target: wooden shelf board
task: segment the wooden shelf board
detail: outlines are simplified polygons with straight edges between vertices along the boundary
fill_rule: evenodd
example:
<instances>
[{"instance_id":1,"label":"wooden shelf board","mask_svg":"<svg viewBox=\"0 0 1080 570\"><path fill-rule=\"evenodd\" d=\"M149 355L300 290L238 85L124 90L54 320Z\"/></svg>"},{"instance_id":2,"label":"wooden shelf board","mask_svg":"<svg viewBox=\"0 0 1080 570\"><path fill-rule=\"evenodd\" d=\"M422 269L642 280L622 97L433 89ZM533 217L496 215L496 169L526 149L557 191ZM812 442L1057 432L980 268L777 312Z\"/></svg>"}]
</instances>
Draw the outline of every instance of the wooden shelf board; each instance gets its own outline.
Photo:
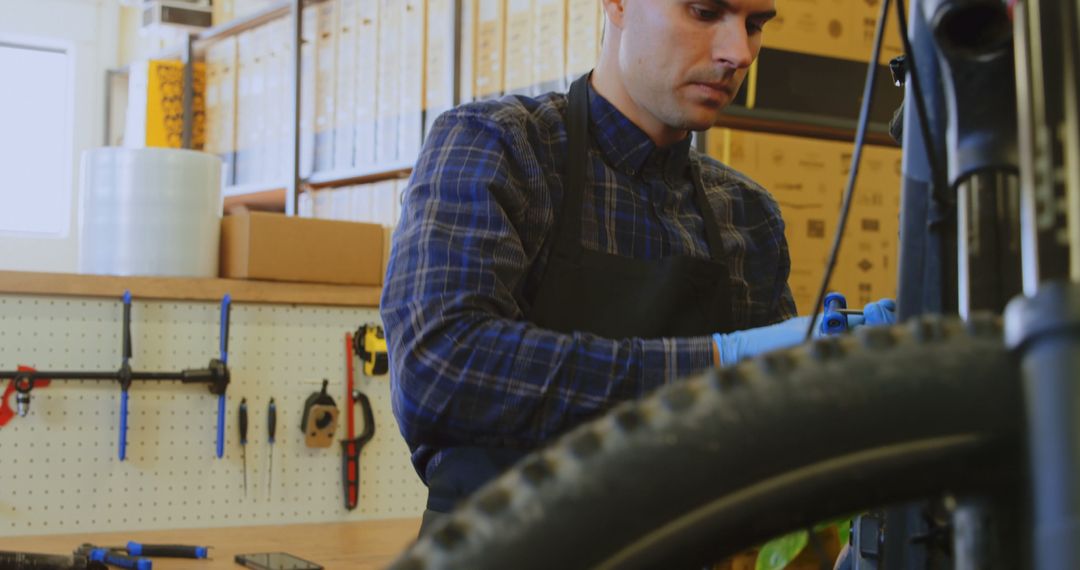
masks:
<instances>
[{"instance_id":1,"label":"wooden shelf board","mask_svg":"<svg viewBox=\"0 0 1080 570\"><path fill-rule=\"evenodd\" d=\"M228 292L234 302L252 303L320 305L366 307L378 307L382 288L375 286L359 286L206 278L86 275L76 274L0 271L0 293L57 296L120 298L125 290L130 290L135 298L175 300L218 301Z\"/></svg>"},{"instance_id":2,"label":"wooden shelf board","mask_svg":"<svg viewBox=\"0 0 1080 570\"><path fill-rule=\"evenodd\" d=\"M307 186L314 188L360 184L398 178L404 178L410 176L414 163L405 161L369 167L325 172L317 172L311 175L305 182Z\"/></svg>"}]
</instances>

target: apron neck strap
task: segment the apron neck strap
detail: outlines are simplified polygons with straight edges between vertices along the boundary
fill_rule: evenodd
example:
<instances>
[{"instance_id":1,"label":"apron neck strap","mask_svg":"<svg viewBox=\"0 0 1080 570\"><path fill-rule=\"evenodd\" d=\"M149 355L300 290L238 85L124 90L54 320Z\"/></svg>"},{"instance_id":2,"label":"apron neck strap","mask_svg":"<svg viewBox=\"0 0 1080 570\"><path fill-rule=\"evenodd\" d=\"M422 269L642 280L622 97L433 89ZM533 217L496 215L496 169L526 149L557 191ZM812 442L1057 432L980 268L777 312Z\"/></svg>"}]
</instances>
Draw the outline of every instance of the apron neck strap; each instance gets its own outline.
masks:
<instances>
[{"instance_id":1,"label":"apron neck strap","mask_svg":"<svg viewBox=\"0 0 1080 570\"><path fill-rule=\"evenodd\" d=\"M563 204L556 228L559 236L557 244L573 248L581 247L581 232L584 188L588 185L587 169L589 164L589 146L588 142L589 110L588 83L591 73L587 73L573 82L568 93L567 120L566 125L568 140L568 146L563 188Z\"/></svg>"}]
</instances>

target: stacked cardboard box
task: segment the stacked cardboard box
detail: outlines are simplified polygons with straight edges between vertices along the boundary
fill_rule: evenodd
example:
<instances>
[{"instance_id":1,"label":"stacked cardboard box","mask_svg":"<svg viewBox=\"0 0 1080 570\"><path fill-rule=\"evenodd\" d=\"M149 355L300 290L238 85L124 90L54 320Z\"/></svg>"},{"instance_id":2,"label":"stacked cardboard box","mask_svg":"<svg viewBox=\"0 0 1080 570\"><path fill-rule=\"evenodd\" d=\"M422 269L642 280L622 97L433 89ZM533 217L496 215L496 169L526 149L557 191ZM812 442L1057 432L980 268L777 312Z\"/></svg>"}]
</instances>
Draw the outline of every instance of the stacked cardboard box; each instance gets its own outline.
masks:
<instances>
[{"instance_id":1,"label":"stacked cardboard box","mask_svg":"<svg viewBox=\"0 0 1080 570\"><path fill-rule=\"evenodd\" d=\"M708 134L707 143L709 155L749 176L768 190L779 203L785 222L792 262L792 271L789 281L800 313L808 313L818 291L838 223L843 190L847 181L852 150L850 143L713 128ZM829 290L842 292L853 307L884 297L894 297L896 293L901 150L890 147L868 146L864 149L851 212L847 225L837 266Z\"/></svg>"},{"instance_id":2,"label":"stacked cardboard box","mask_svg":"<svg viewBox=\"0 0 1080 570\"><path fill-rule=\"evenodd\" d=\"M798 2L785 2L774 20L766 25L763 38L765 47L827 57L867 62L872 51L873 39L882 0L802 0ZM904 52L895 13L890 13L886 23L886 35L884 39L880 63L885 63Z\"/></svg>"}]
</instances>

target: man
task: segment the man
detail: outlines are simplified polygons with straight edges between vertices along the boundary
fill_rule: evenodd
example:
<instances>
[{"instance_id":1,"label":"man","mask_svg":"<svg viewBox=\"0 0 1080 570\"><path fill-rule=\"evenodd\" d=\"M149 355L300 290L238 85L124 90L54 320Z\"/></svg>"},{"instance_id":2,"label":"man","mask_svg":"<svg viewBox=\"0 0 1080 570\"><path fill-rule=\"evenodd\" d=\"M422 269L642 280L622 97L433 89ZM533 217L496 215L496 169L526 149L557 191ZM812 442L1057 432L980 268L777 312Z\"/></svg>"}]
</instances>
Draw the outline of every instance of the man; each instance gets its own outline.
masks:
<instances>
[{"instance_id":1,"label":"man","mask_svg":"<svg viewBox=\"0 0 1080 570\"><path fill-rule=\"evenodd\" d=\"M394 242L381 308L389 345L393 407L417 470L430 489L425 525L532 449L618 403L711 366L731 364L748 355L799 343L809 323L798 318L787 282L790 264L779 207L766 191L742 175L691 149L689 133L710 128L736 93L761 45L762 26L775 15L774 0L601 0L608 23L599 63L591 74L576 81L568 93L467 104L444 115L436 123L415 168Z\"/></svg>"}]
</instances>

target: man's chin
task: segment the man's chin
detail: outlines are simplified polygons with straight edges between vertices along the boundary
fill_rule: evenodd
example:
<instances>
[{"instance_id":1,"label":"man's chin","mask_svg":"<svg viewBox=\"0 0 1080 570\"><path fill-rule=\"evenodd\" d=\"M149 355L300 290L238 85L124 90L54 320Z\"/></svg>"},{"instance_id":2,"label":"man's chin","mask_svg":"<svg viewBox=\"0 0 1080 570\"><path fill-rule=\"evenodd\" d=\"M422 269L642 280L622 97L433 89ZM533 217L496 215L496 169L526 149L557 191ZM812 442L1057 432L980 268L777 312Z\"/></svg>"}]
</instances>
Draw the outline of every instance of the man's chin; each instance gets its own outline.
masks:
<instances>
[{"instance_id":1,"label":"man's chin","mask_svg":"<svg viewBox=\"0 0 1080 570\"><path fill-rule=\"evenodd\" d=\"M715 110L710 113L706 114L699 113L694 116L685 118L684 129L692 131L705 131L715 126L719 122L720 114L719 110Z\"/></svg>"}]
</instances>

